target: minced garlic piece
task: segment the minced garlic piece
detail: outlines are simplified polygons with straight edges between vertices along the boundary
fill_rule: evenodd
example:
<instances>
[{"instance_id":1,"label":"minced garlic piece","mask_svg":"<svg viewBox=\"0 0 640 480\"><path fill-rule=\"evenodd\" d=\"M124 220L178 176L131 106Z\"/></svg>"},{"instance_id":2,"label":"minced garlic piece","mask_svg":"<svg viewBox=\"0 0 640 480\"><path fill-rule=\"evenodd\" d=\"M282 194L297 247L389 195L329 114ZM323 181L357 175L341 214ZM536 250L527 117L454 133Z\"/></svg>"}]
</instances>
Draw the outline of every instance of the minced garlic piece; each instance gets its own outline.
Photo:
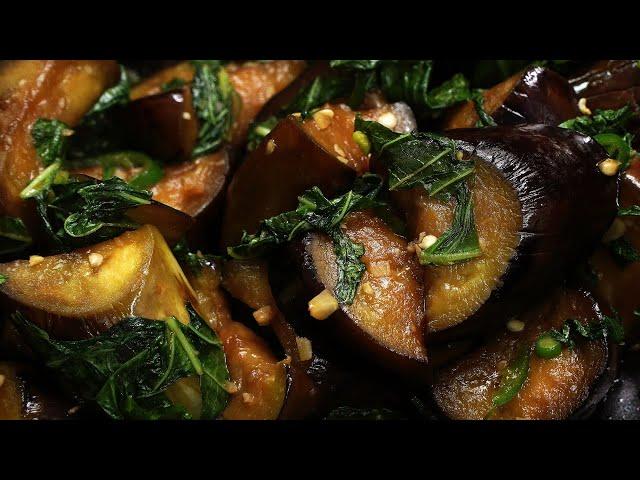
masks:
<instances>
[{"instance_id":1,"label":"minced garlic piece","mask_svg":"<svg viewBox=\"0 0 640 480\"><path fill-rule=\"evenodd\" d=\"M319 130L323 130L329 127L331 123L334 116L333 110L329 109L323 109L316 112L312 115L314 121Z\"/></svg>"},{"instance_id":2,"label":"minced garlic piece","mask_svg":"<svg viewBox=\"0 0 640 480\"><path fill-rule=\"evenodd\" d=\"M313 355L311 341L304 337L296 337L296 342L297 344L299 357L300 361L306 361L311 360Z\"/></svg>"},{"instance_id":3,"label":"minced garlic piece","mask_svg":"<svg viewBox=\"0 0 640 480\"><path fill-rule=\"evenodd\" d=\"M95 268L99 267L103 263L104 259L103 255L102 255L98 253L90 253L88 257L89 262L91 266Z\"/></svg>"},{"instance_id":4,"label":"minced garlic piece","mask_svg":"<svg viewBox=\"0 0 640 480\"><path fill-rule=\"evenodd\" d=\"M316 319L323 320L327 318L339 308L337 300L329 290L325 289L308 302L308 309L311 316Z\"/></svg>"},{"instance_id":5,"label":"minced garlic piece","mask_svg":"<svg viewBox=\"0 0 640 480\"><path fill-rule=\"evenodd\" d=\"M275 312L272 306L269 305L261 307L253 312L253 316L256 321L260 326L264 326L269 325L271 321L274 317Z\"/></svg>"},{"instance_id":6,"label":"minced garlic piece","mask_svg":"<svg viewBox=\"0 0 640 480\"><path fill-rule=\"evenodd\" d=\"M29 264L30 266L34 266L40 264L43 260L44 262L44 257L43 257L39 255L31 255L29 258Z\"/></svg>"},{"instance_id":7,"label":"minced garlic piece","mask_svg":"<svg viewBox=\"0 0 640 480\"><path fill-rule=\"evenodd\" d=\"M613 176L617 174L621 164L618 160L607 158L598 164L600 171L605 175L609 176Z\"/></svg>"}]
</instances>

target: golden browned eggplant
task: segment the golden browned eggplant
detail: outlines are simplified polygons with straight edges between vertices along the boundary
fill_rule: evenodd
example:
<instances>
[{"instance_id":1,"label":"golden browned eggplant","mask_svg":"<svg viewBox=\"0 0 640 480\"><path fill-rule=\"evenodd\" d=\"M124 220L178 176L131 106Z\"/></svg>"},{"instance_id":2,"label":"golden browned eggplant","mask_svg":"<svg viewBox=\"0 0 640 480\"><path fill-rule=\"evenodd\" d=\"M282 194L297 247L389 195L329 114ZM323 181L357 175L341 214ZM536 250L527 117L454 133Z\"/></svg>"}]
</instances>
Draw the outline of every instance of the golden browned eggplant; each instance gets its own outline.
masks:
<instances>
[{"instance_id":1,"label":"golden browned eggplant","mask_svg":"<svg viewBox=\"0 0 640 480\"><path fill-rule=\"evenodd\" d=\"M232 394L230 401L221 416L226 419L276 419L280 414L285 400L287 389L286 367L283 362L278 360L263 339L247 327L232 319L225 295L220 286L221 276L215 264L200 267L198 272L188 271L188 277L196 293L198 310L222 341L228 367L232 380L237 388Z\"/></svg>"},{"instance_id":2,"label":"golden browned eggplant","mask_svg":"<svg viewBox=\"0 0 640 480\"><path fill-rule=\"evenodd\" d=\"M575 94L566 79L551 70L541 67L531 67L510 77L488 90L484 94L484 109L498 125L512 125L530 123L557 125L580 114ZM469 128L474 127L479 120L474 102L469 101L453 108L445 120L444 129Z\"/></svg>"},{"instance_id":3,"label":"golden browned eggplant","mask_svg":"<svg viewBox=\"0 0 640 480\"><path fill-rule=\"evenodd\" d=\"M118 79L118 64L113 61L29 61L8 61L0 64L0 140L3 153L0 157L0 210L5 214L30 220L30 206L24 203L19 194L25 187L39 172L42 166L32 142L30 130L33 122L42 117L58 119L72 126L76 125L104 91Z\"/></svg>"},{"instance_id":4,"label":"golden browned eggplant","mask_svg":"<svg viewBox=\"0 0 640 480\"><path fill-rule=\"evenodd\" d=\"M592 139L561 128L538 125L513 127L509 126L452 130L447 133L468 156L473 155L476 160L476 172L472 188L475 216L482 255L466 262L447 266L425 266L426 311L428 336L435 341L461 336L517 313L542 296L574 266L576 262L585 258L610 224L616 213L616 178L604 176L597 167L598 162L606 158L606 152ZM397 205L406 213L410 232L415 238L422 232L438 236L449 226L453 213L453 205L431 198L420 188L396 194Z\"/></svg>"},{"instance_id":5,"label":"golden browned eggplant","mask_svg":"<svg viewBox=\"0 0 640 480\"><path fill-rule=\"evenodd\" d=\"M421 268L415 255L407 251L407 241L394 233L385 223L370 212L349 213L341 228L352 241L364 246L365 252L361 259L366 267L353 303L349 305L340 305L330 317L321 321L323 325L335 332L335 339L345 347L363 353L384 368L391 369L419 382L428 382L431 367L424 341L424 294ZM333 293L337 282L337 270L336 259L331 239L324 234L310 233L298 245L298 265L307 286L308 301L326 289ZM310 322L321 322L309 317Z\"/></svg>"},{"instance_id":6,"label":"golden browned eggplant","mask_svg":"<svg viewBox=\"0 0 640 480\"><path fill-rule=\"evenodd\" d=\"M32 257L28 260L20 260L0 265L0 273L7 277L0 290L10 302L10 308L23 310L31 320L57 338L66 339L85 338L102 332L125 317L134 315L158 320L173 315L185 324L190 319L184 305L194 299L194 292L161 234L155 227L147 225L105 242L68 253L47 257Z\"/></svg>"},{"instance_id":7,"label":"golden browned eggplant","mask_svg":"<svg viewBox=\"0 0 640 480\"><path fill-rule=\"evenodd\" d=\"M326 196L331 197L349 188L356 175L368 171L368 157L353 139L355 112L344 105L326 105L304 121L294 115L288 116L279 123L253 152L249 154L235 174L228 188L221 235L221 244L227 246L238 243L244 230L250 233L254 232L262 220L294 208L297 203L297 197L310 187L318 186ZM390 128L403 132L415 130L415 121L410 110L403 104L392 104L360 112L364 119L385 121Z\"/></svg>"},{"instance_id":8,"label":"golden browned eggplant","mask_svg":"<svg viewBox=\"0 0 640 480\"><path fill-rule=\"evenodd\" d=\"M517 318L525 325L523 330L516 332L506 330L472 353L439 372L433 391L436 402L444 414L453 419L566 419L583 404L605 370L608 356L607 340L579 340L574 349L564 348L558 357L545 359L533 352L535 342L540 335L552 328L560 328L566 319L573 318L583 323L600 321L600 311L590 295L578 290L559 289L543 303ZM495 409L491 399L498 393L502 374L509 365L515 363L523 351L528 351L530 355L526 379L514 398L507 403Z\"/></svg>"}]
</instances>

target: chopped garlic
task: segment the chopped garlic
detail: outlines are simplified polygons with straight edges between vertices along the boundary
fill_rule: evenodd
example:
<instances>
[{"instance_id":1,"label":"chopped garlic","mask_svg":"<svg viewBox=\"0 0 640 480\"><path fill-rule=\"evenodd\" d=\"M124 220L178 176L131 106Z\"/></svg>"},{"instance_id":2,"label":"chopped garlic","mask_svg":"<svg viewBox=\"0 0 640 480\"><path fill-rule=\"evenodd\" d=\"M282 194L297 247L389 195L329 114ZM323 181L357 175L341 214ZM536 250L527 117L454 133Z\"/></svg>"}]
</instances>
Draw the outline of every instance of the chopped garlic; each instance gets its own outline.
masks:
<instances>
[{"instance_id":1,"label":"chopped garlic","mask_svg":"<svg viewBox=\"0 0 640 480\"><path fill-rule=\"evenodd\" d=\"M419 247L424 250L427 249L436 243L438 239L439 238L433 235L425 235L421 240L419 243Z\"/></svg>"},{"instance_id":2,"label":"chopped garlic","mask_svg":"<svg viewBox=\"0 0 640 480\"><path fill-rule=\"evenodd\" d=\"M231 381L227 381L223 386L224 389L227 393L232 394L237 393L239 389L238 385L235 382Z\"/></svg>"},{"instance_id":3,"label":"chopped garlic","mask_svg":"<svg viewBox=\"0 0 640 480\"><path fill-rule=\"evenodd\" d=\"M520 332L524 329L525 325L522 321L516 319L512 319L507 322L506 326L508 330L515 333Z\"/></svg>"},{"instance_id":4,"label":"chopped garlic","mask_svg":"<svg viewBox=\"0 0 640 480\"><path fill-rule=\"evenodd\" d=\"M29 266L34 266L40 264L43 260L44 262L44 257L43 257L39 255L31 255L29 258Z\"/></svg>"},{"instance_id":5,"label":"chopped garlic","mask_svg":"<svg viewBox=\"0 0 640 480\"><path fill-rule=\"evenodd\" d=\"M605 175L609 176L613 176L617 174L621 164L618 160L607 158L598 164L600 171Z\"/></svg>"},{"instance_id":6,"label":"chopped garlic","mask_svg":"<svg viewBox=\"0 0 640 480\"><path fill-rule=\"evenodd\" d=\"M95 268L99 267L103 263L104 259L103 255L102 255L98 253L90 253L88 259L91 266Z\"/></svg>"},{"instance_id":7,"label":"chopped garlic","mask_svg":"<svg viewBox=\"0 0 640 480\"><path fill-rule=\"evenodd\" d=\"M390 129L392 129L396 127L398 122L398 120L395 114L391 112L387 112L378 117L377 122Z\"/></svg>"},{"instance_id":8,"label":"chopped garlic","mask_svg":"<svg viewBox=\"0 0 640 480\"><path fill-rule=\"evenodd\" d=\"M319 320L323 320L327 318L339 308L338 302L331 292L327 289L323 290L323 291L308 302L308 309L312 317Z\"/></svg>"},{"instance_id":9,"label":"chopped garlic","mask_svg":"<svg viewBox=\"0 0 640 480\"><path fill-rule=\"evenodd\" d=\"M311 341L304 337L296 337L296 340L298 351L300 361L306 361L311 360L313 355Z\"/></svg>"},{"instance_id":10,"label":"chopped garlic","mask_svg":"<svg viewBox=\"0 0 640 480\"><path fill-rule=\"evenodd\" d=\"M370 295L371 295L375 292L374 291L370 283L371 282L364 282L362 285L362 290L365 294Z\"/></svg>"},{"instance_id":11,"label":"chopped garlic","mask_svg":"<svg viewBox=\"0 0 640 480\"><path fill-rule=\"evenodd\" d=\"M254 395L247 392L243 392L245 393L242 393L243 402L249 404L253 403L255 399Z\"/></svg>"},{"instance_id":12,"label":"chopped garlic","mask_svg":"<svg viewBox=\"0 0 640 480\"><path fill-rule=\"evenodd\" d=\"M257 323L261 326L265 326L270 324L275 315L274 309L269 305L261 307L253 312L253 316Z\"/></svg>"},{"instance_id":13,"label":"chopped garlic","mask_svg":"<svg viewBox=\"0 0 640 480\"><path fill-rule=\"evenodd\" d=\"M329 127L331 123L334 116L333 110L329 109L323 109L316 112L312 115L314 121L319 130L323 130Z\"/></svg>"},{"instance_id":14,"label":"chopped garlic","mask_svg":"<svg viewBox=\"0 0 640 480\"><path fill-rule=\"evenodd\" d=\"M578 103L578 107L581 113L585 115L591 115L592 113L590 109L587 106L586 102L587 102L586 98L582 97L584 98L580 98Z\"/></svg>"},{"instance_id":15,"label":"chopped garlic","mask_svg":"<svg viewBox=\"0 0 640 480\"><path fill-rule=\"evenodd\" d=\"M265 149L266 154L269 155L273 153L275 151L276 145L275 141L272 139L270 139L267 143Z\"/></svg>"}]
</instances>

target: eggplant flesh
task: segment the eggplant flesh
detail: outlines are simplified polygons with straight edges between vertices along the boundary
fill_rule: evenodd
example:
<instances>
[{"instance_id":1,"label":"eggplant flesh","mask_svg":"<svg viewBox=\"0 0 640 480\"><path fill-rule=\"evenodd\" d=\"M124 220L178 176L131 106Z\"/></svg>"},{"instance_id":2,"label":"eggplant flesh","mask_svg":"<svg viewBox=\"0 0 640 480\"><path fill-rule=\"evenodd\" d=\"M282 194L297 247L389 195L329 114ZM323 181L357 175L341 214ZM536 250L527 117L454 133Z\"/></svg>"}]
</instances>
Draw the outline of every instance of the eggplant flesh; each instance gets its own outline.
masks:
<instances>
[{"instance_id":1,"label":"eggplant flesh","mask_svg":"<svg viewBox=\"0 0 640 480\"><path fill-rule=\"evenodd\" d=\"M556 125L579 115L577 99L573 90L566 79L549 69L541 67L532 67L510 77L488 90L484 94L484 109L498 125L512 125L533 123L538 124ZM469 128L474 127L479 120L474 102L470 101L454 108L445 121L444 129Z\"/></svg>"},{"instance_id":2,"label":"eggplant flesh","mask_svg":"<svg viewBox=\"0 0 640 480\"><path fill-rule=\"evenodd\" d=\"M4 62L0 67L0 96L2 103L0 110L0 136L3 153L0 157L0 210L4 214L16 217L22 217L29 226L34 214L30 205L22 200L19 195L24 188L40 171L41 163L33 145L30 127L39 118L56 118L72 126L76 125L104 91L117 80L119 70L115 61L49 61L27 60Z\"/></svg>"},{"instance_id":3,"label":"eggplant flesh","mask_svg":"<svg viewBox=\"0 0 640 480\"><path fill-rule=\"evenodd\" d=\"M327 197L331 197L341 193L351 186L356 175L369 170L369 159L353 139L355 112L345 105L324 105L323 110L331 112L321 118L310 117L303 120L293 114L281 120L278 124L254 151L250 153L235 173L227 190L227 200L222 222L221 245L228 246L238 243L244 231L255 232L262 220L295 208L300 195L306 190L315 186L319 187ZM404 104L392 104L362 111L362 117L375 121L383 115L391 113L395 119L395 130L405 132L415 129L415 120L410 110Z\"/></svg>"},{"instance_id":4,"label":"eggplant flesh","mask_svg":"<svg viewBox=\"0 0 640 480\"><path fill-rule=\"evenodd\" d=\"M435 400L441 411L447 416L454 419L484 419L493 408L492 399L499 389L502 372L520 353L522 348L530 350L528 375L522 387L511 401L493 411L489 419L531 419L550 420L567 418L584 404L598 380L607 367L608 347L605 339L589 341L578 340L574 349L564 348L559 356L551 359L540 358L532 351L536 340L543 332L553 328L559 329L565 320L573 318L585 323L599 321L601 315L597 305L588 293L575 289L559 288L544 302L518 318L526 324L523 331L515 333L506 329L477 350L439 372L433 390Z\"/></svg>"},{"instance_id":5,"label":"eggplant flesh","mask_svg":"<svg viewBox=\"0 0 640 480\"><path fill-rule=\"evenodd\" d=\"M287 389L286 367L276 357L264 340L246 326L232 319L227 300L221 286L221 274L219 269L214 263L201 268L198 272L188 271L187 275L196 294L197 300L196 308L210 326L218 335L222 343L231 378L238 388L232 395L229 403L222 414L223 419L240 420L258 419L269 420L278 418L283 407Z\"/></svg>"},{"instance_id":6,"label":"eggplant flesh","mask_svg":"<svg viewBox=\"0 0 640 480\"><path fill-rule=\"evenodd\" d=\"M194 299L193 290L161 234L155 227L148 225L105 242L68 253L46 257L39 263L30 265L30 261L22 260L0 264L0 273L8 277L0 289L8 303L8 309L20 309L34 322L57 338L64 339L86 338L105 331L126 316L136 316L157 319L174 316L184 323L190 321L185 305ZM101 263L95 266L90 263L90 254L98 254Z\"/></svg>"},{"instance_id":7,"label":"eggplant flesh","mask_svg":"<svg viewBox=\"0 0 640 480\"><path fill-rule=\"evenodd\" d=\"M616 215L616 180L600 173L597 163L607 157L605 150L592 139L568 130L550 126L528 125L450 130L448 136L457 141L458 147L477 161L477 174L472 187L480 244L484 254L463 264L427 268L426 295L427 334L429 341L439 341L464 336L518 313L540 298L579 261L585 259ZM408 215L408 223L416 237L421 231L430 234L434 228L442 229L453 207L428 198L420 191L401 192L399 206ZM471 280L478 286L479 291L461 290ZM482 268L492 262L495 268Z\"/></svg>"},{"instance_id":8,"label":"eggplant flesh","mask_svg":"<svg viewBox=\"0 0 640 480\"><path fill-rule=\"evenodd\" d=\"M366 252L360 259L366 267L352 305L342 306L321 324L335 331L334 339L346 348L355 348L385 368L395 370L404 375L417 377L418 382L428 382L430 365L423 339L423 300L424 294L420 266L415 256L407 251L407 242L396 234L380 219L368 211L351 213L345 219L341 228L352 241L363 246ZM309 300L325 289L334 292L337 281L336 257L331 239L325 234L313 233L306 236L301 242L301 254L298 263L307 287L307 295ZM310 323L320 321L309 318Z\"/></svg>"}]
</instances>

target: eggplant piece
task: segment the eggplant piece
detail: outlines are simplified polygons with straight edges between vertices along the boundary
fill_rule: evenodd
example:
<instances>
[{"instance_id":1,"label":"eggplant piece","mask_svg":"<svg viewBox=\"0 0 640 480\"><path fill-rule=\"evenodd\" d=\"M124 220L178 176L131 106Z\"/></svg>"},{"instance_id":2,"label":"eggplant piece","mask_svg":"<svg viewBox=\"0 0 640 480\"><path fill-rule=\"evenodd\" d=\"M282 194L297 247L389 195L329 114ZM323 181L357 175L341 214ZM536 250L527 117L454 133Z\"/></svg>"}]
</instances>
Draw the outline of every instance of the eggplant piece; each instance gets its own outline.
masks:
<instances>
[{"instance_id":1,"label":"eggplant piece","mask_svg":"<svg viewBox=\"0 0 640 480\"><path fill-rule=\"evenodd\" d=\"M625 335L628 341L637 341L640 337L640 318L633 312L640 311L640 299L636 293L640 280L640 262L633 262L626 264L622 264L616 261L607 245L602 245L593 253L589 261L591 268L597 277L593 290L596 297L603 307L606 313L613 314L613 310L620 315L625 329ZM619 203L622 208L640 205L640 162L634 162L620 177L620 184ZM630 243L636 250L640 250L640 218L636 216L623 216L617 218L611 228L613 230L620 228L621 239Z\"/></svg>"},{"instance_id":2,"label":"eggplant piece","mask_svg":"<svg viewBox=\"0 0 640 480\"><path fill-rule=\"evenodd\" d=\"M221 199L230 169L230 157L227 149L222 149L218 151L191 161L169 165L164 168L163 177L157 184L150 188L154 200L193 217L200 217L210 210L218 211L221 207ZM103 179L103 169L100 165L76 169L74 174L85 175L99 179ZM131 168L119 168L113 174L127 182L141 171L141 167Z\"/></svg>"},{"instance_id":3,"label":"eggplant piece","mask_svg":"<svg viewBox=\"0 0 640 480\"><path fill-rule=\"evenodd\" d=\"M599 321L601 315L597 305L588 293L575 289L560 288L541 304L518 318L526 324L523 331L516 333L506 330L471 354L439 372L432 391L436 402L444 415L454 419L484 419L493 408L492 399L499 389L501 376L504 369L520 355L521 349L529 349L530 355L528 374L524 384L511 401L493 411L489 419L535 419L548 420L569 418L588 398L590 392L607 367L608 347L605 339L589 341L578 340L574 349L564 348L558 358L544 359L532 352L536 339L544 332L552 328L560 328L566 319L573 318L585 323Z\"/></svg>"},{"instance_id":4,"label":"eggplant piece","mask_svg":"<svg viewBox=\"0 0 640 480\"><path fill-rule=\"evenodd\" d=\"M319 115L302 120L293 114L280 121L255 150L249 154L233 176L228 188L221 235L221 244L226 247L235 244L241 239L243 231L255 232L262 220L296 207L298 196L311 187L318 186L328 198L336 195L350 188L356 175L368 170L368 158L353 139L355 112L344 105L325 105ZM415 120L410 109L405 104L393 104L360 112L367 120L392 119L390 126L401 133L415 129Z\"/></svg>"},{"instance_id":5,"label":"eggplant piece","mask_svg":"<svg viewBox=\"0 0 640 480\"><path fill-rule=\"evenodd\" d=\"M2 381L0 385L0 420L52 420L69 418L74 411L72 402L67 399L56 390L54 385L50 384L44 376L30 365L25 363L1 361L0 366L0 377Z\"/></svg>"},{"instance_id":6,"label":"eggplant piece","mask_svg":"<svg viewBox=\"0 0 640 480\"><path fill-rule=\"evenodd\" d=\"M231 135L231 145L238 146L244 142L250 125L263 107L268 101L291 83L303 70L306 64L302 61L290 60L276 60L278 61L230 63L224 67L229 77L229 80L238 96L238 108L234 113L234 117ZM179 79L187 83L191 83L195 70L189 62L184 62L159 72L142 82L132 89L131 97L142 102L144 97L161 94L163 90L163 86L172 80ZM183 114L177 110L167 111L169 104L157 105L162 110L157 116L167 116L177 112ZM143 129L148 128L143 115L138 117L138 125ZM185 93L187 89L181 89L183 97L187 99ZM184 121L181 116L171 121Z\"/></svg>"},{"instance_id":7,"label":"eggplant piece","mask_svg":"<svg viewBox=\"0 0 640 480\"><path fill-rule=\"evenodd\" d=\"M510 77L488 90L484 94L484 109L494 120L499 125L513 125L531 123L553 125L557 125L580 114L577 103L577 99L571 87L566 79L549 69L541 67L532 67ZM445 120L444 129L470 128L475 127L479 119L474 101L467 101L453 109Z\"/></svg>"},{"instance_id":8,"label":"eggplant piece","mask_svg":"<svg viewBox=\"0 0 640 480\"><path fill-rule=\"evenodd\" d=\"M48 61L27 60L5 62L0 65L0 137L2 144L0 160L0 211L4 214L15 217L22 217L29 227L34 214L31 208L19 197L20 193L25 187L40 171L41 163L33 145L30 130L33 123L40 117L58 119L72 126L76 125L104 91L118 80L118 67L115 61Z\"/></svg>"},{"instance_id":9,"label":"eggplant piece","mask_svg":"<svg viewBox=\"0 0 640 480\"><path fill-rule=\"evenodd\" d=\"M212 263L202 267L197 271L187 270L187 276L196 293L197 299L196 308L222 341L224 351L231 378L238 388L232 395L229 403L222 414L222 418L235 420L246 419L261 419L268 420L278 418L285 400L287 385L286 369L284 364L278 360L263 339L244 325L232 319L228 304L221 286L221 275L217 266Z\"/></svg>"},{"instance_id":10,"label":"eggplant piece","mask_svg":"<svg viewBox=\"0 0 640 480\"><path fill-rule=\"evenodd\" d=\"M616 179L601 174L596 164L607 157L606 152L592 139L568 130L550 126L529 125L450 130L447 135L456 141L466 158L473 157L477 163L472 188L475 217L482 255L466 262L447 266L425 266L427 334L431 342L463 337L518 313L541 297L580 260L585 259L616 215ZM421 188L394 193L395 202L407 215L409 231L417 238L421 231L438 236L450 225L454 207L450 203L431 198Z\"/></svg>"},{"instance_id":11,"label":"eggplant piece","mask_svg":"<svg viewBox=\"0 0 640 480\"><path fill-rule=\"evenodd\" d=\"M0 291L8 301L10 310L20 309L32 321L60 340L84 338L103 332L126 316L136 316L157 319L174 316L184 323L190 321L185 304L194 301L195 294L160 232L154 226L146 225L134 231L129 231L114 239L68 253L46 257L38 262L23 260L0 264L0 273L8 278L0 287Z\"/></svg>"},{"instance_id":12,"label":"eggplant piece","mask_svg":"<svg viewBox=\"0 0 640 480\"><path fill-rule=\"evenodd\" d=\"M393 370L421 383L429 380L431 367L424 341L424 316L422 272L416 256L408 252L406 240L394 233L381 219L368 211L350 213L340 227L352 241L363 246L366 252L360 259L366 267L353 303L349 305L342 305L322 324L333 330L335 339L350 348L355 349L384 368ZM308 300L325 290L334 291L338 273L332 240L326 234L312 233L305 236L298 246L298 265L308 290ZM319 322L310 318L309 322Z\"/></svg>"},{"instance_id":13,"label":"eggplant piece","mask_svg":"<svg viewBox=\"0 0 640 480\"><path fill-rule=\"evenodd\" d=\"M322 397L326 395L320 384L311 377L310 373L320 361L314 352L309 359L301 355L296 332L283 315L273 295L269 281L268 266L265 261L253 260L229 260L224 263L223 270L223 286L235 299L239 300L254 310L266 307L271 308L273 313L270 323L270 327L288 357L287 379L288 377L286 399L279 415L279 419L301 419L318 415L321 407Z\"/></svg>"}]
</instances>

